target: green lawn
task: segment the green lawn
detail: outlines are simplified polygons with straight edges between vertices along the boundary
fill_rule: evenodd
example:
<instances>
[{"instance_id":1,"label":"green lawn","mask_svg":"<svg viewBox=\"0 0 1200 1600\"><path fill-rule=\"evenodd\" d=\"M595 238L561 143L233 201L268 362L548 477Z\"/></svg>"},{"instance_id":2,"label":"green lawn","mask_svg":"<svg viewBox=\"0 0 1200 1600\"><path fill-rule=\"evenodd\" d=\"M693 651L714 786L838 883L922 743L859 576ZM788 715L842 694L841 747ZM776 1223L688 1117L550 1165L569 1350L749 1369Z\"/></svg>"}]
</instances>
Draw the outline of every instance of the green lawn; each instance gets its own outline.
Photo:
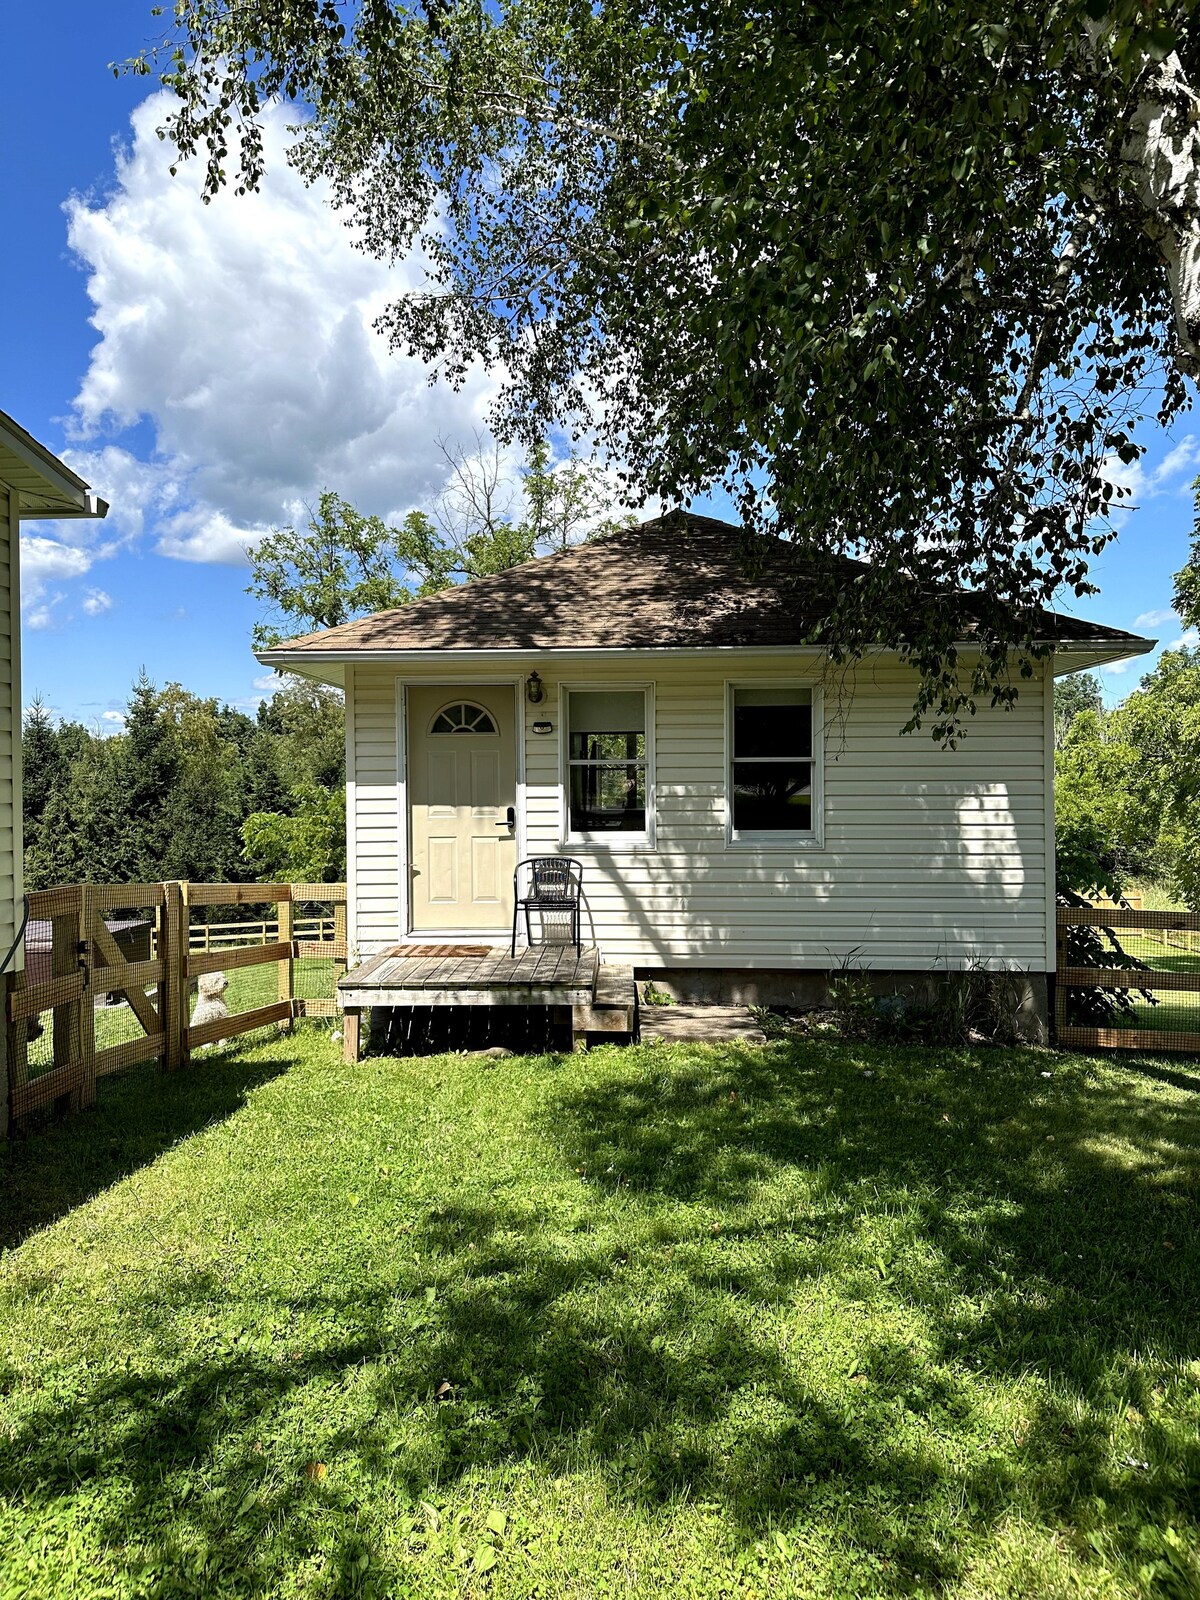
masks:
<instances>
[{"instance_id":1,"label":"green lawn","mask_svg":"<svg viewBox=\"0 0 1200 1600\"><path fill-rule=\"evenodd\" d=\"M1200 1595L1200 1071L1187 1063L777 1042L765 1048L644 1047L563 1058L375 1060L345 1067L327 1035L313 1030L201 1059L176 1080L143 1071L104 1084L98 1108L0 1152L0 1225L15 1246L0 1258L0 1597L429 1596L718 1596L1193 1597Z\"/></svg>"}]
</instances>

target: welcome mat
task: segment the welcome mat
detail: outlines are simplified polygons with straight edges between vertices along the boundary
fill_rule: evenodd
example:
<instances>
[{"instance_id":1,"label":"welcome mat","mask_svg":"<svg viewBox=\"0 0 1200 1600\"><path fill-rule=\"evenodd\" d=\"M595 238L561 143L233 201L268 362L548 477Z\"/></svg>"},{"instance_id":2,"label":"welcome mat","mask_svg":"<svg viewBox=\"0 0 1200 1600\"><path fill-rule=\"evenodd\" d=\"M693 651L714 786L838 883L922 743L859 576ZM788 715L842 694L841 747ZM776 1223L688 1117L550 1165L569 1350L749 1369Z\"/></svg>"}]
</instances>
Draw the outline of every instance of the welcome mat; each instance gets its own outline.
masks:
<instances>
[{"instance_id":1,"label":"welcome mat","mask_svg":"<svg viewBox=\"0 0 1200 1600\"><path fill-rule=\"evenodd\" d=\"M398 944L383 951L384 957L412 959L485 957L495 953L494 947L486 945L439 944Z\"/></svg>"}]
</instances>

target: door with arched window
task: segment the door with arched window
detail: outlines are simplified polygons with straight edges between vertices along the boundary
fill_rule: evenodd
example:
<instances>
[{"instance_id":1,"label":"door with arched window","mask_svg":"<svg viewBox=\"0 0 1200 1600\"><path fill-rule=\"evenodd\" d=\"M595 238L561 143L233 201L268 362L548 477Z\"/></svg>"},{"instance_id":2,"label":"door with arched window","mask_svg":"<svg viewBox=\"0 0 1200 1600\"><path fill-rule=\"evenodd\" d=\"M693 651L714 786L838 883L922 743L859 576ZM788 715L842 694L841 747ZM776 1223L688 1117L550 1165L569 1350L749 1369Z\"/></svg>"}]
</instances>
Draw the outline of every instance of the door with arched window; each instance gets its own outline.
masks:
<instances>
[{"instance_id":1,"label":"door with arched window","mask_svg":"<svg viewBox=\"0 0 1200 1600\"><path fill-rule=\"evenodd\" d=\"M512 918L512 875L517 860L513 821L516 800L515 709L513 688L495 684L409 689L407 701L411 908L412 929L419 932L504 932Z\"/></svg>"}]
</instances>

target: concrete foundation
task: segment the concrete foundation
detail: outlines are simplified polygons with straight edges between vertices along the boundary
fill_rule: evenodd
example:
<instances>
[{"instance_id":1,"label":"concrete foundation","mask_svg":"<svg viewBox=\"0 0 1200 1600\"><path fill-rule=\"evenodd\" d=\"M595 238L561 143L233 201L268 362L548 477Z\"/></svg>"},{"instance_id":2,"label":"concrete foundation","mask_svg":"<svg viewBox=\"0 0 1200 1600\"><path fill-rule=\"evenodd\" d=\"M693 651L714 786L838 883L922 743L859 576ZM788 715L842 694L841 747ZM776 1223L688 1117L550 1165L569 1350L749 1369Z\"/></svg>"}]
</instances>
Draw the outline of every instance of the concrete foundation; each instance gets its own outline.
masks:
<instances>
[{"instance_id":1,"label":"concrete foundation","mask_svg":"<svg viewBox=\"0 0 1200 1600\"><path fill-rule=\"evenodd\" d=\"M965 976L982 1000L986 992L996 1012L1009 1023L1012 1036L1023 1043L1042 1045L1048 1043L1050 1018L1048 977L1045 973L972 971L966 974L942 970L925 972L854 969L850 971L826 970L637 967L634 975L639 983L648 981L682 1005L781 1007L800 1012L828 1007L831 1003L830 981L846 976L865 982L874 997L899 996L916 1006L929 1005L946 985Z\"/></svg>"}]
</instances>

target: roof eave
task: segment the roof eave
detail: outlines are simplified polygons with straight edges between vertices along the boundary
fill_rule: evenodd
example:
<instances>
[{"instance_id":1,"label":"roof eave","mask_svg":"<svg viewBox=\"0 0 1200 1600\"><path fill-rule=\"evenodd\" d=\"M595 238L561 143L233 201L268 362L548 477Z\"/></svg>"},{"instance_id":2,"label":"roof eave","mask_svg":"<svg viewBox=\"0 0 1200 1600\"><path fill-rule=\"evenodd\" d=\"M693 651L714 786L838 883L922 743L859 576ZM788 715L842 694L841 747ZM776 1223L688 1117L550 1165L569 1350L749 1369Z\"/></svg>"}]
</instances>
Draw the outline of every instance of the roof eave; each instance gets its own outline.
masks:
<instances>
[{"instance_id":1,"label":"roof eave","mask_svg":"<svg viewBox=\"0 0 1200 1600\"><path fill-rule=\"evenodd\" d=\"M1132 637L1128 640L1093 640L1059 641L1054 648L1054 675L1058 677L1089 669L1143 656L1156 648L1158 641Z\"/></svg>"},{"instance_id":2,"label":"roof eave","mask_svg":"<svg viewBox=\"0 0 1200 1600\"><path fill-rule=\"evenodd\" d=\"M313 652L300 660L283 652L255 652L255 657L262 665L345 689L345 662L354 660L355 656L333 656L329 653Z\"/></svg>"},{"instance_id":3,"label":"roof eave","mask_svg":"<svg viewBox=\"0 0 1200 1600\"><path fill-rule=\"evenodd\" d=\"M104 519L107 515L111 504L90 490L84 495L82 504L71 503L58 506L52 509L32 509L21 514L32 520Z\"/></svg>"},{"instance_id":4,"label":"roof eave","mask_svg":"<svg viewBox=\"0 0 1200 1600\"><path fill-rule=\"evenodd\" d=\"M70 518L104 518L109 510L109 504L90 490L88 483L5 413L0 410L0 445L39 477L44 487L37 496L48 504L21 508L21 515L31 520Z\"/></svg>"},{"instance_id":5,"label":"roof eave","mask_svg":"<svg viewBox=\"0 0 1200 1600\"><path fill-rule=\"evenodd\" d=\"M653 659L667 656L674 659L749 654L818 658L826 653L822 646L786 645L751 645L556 647L532 645L513 647L470 647L359 648L296 650L282 648L254 653L262 665L340 683L343 677L325 677L317 670L356 664L398 664L473 658L498 661L547 657L566 661L597 656L621 656ZM1066 673L1142 655L1154 649L1157 641L1132 637L1128 640L1103 639L1038 642L1053 649L1056 661L1063 657L1061 671ZM895 654L889 647L877 646L863 654L868 655ZM970 649L971 640L965 640L962 647Z\"/></svg>"}]
</instances>

